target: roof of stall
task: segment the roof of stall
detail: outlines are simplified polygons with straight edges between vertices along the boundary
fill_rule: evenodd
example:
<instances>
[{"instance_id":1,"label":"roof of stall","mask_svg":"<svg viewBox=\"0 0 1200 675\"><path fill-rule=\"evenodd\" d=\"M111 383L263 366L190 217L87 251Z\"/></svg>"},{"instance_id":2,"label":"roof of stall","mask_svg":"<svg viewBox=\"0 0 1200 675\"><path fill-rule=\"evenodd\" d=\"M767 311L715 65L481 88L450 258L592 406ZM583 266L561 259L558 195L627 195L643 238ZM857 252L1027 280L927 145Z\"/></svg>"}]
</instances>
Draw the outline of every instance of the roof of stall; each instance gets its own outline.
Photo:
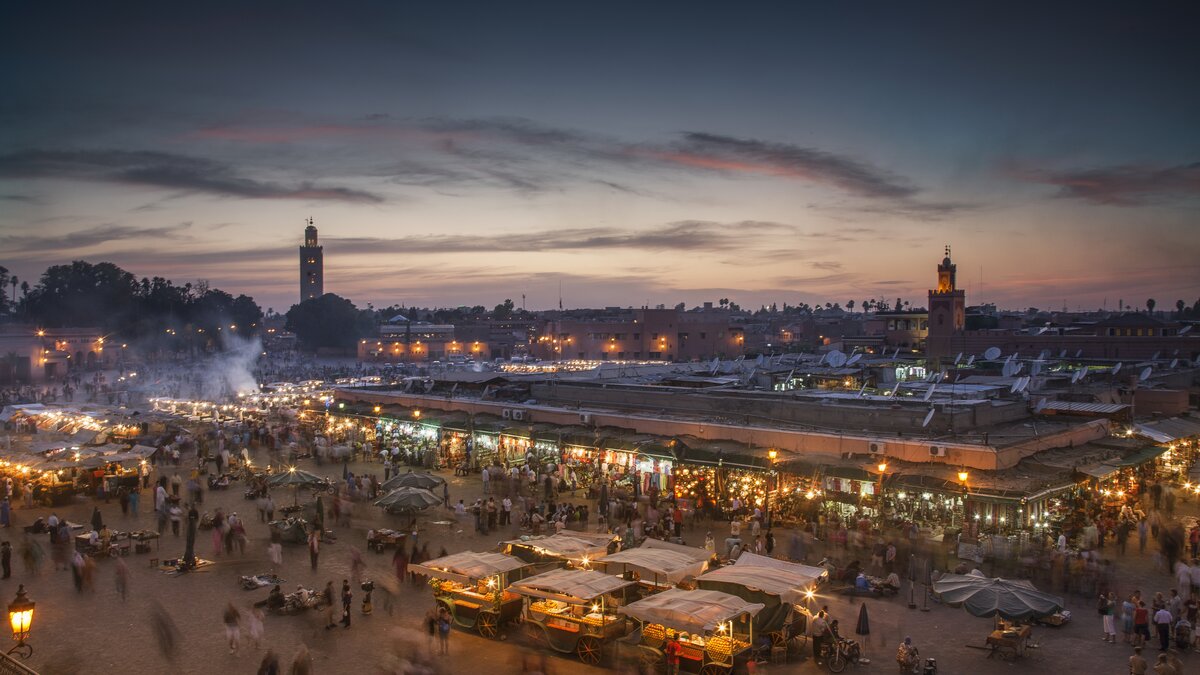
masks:
<instances>
[{"instance_id":1,"label":"roof of stall","mask_svg":"<svg viewBox=\"0 0 1200 675\"><path fill-rule=\"evenodd\" d=\"M585 556L596 557L605 555L609 544L617 539L617 535L601 535L600 537L572 531L543 537L532 537L502 542L510 546L523 546L531 548L547 555L566 558Z\"/></svg>"},{"instance_id":2,"label":"roof of stall","mask_svg":"<svg viewBox=\"0 0 1200 675\"><path fill-rule=\"evenodd\" d=\"M765 607L760 603L751 603L736 596L716 591L671 589L617 609L621 613L646 623L660 624L681 631L702 632L715 630L718 625L745 614L756 615Z\"/></svg>"},{"instance_id":3,"label":"roof of stall","mask_svg":"<svg viewBox=\"0 0 1200 675\"><path fill-rule=\"evenodd\" d=\"M418 572L435 578L465 582L469 582L522 568L528 564L519 559L498 553L484 553L465 551L425 562L411 567Z\"/></svg>"},{"instance_id":4,"label":"roof of stall","mask_svg":"<svg viewBox=\"0 0 1200 675\"><path fill-rule=\"evenodd\" d=\"M559 569L530 577L510 585L510 590L525 595L550 599L577 605L585 604L600 596L636 583L632 581L625 581L619 577L590 570L566 569Z\"/></svg>"}]
</instances>

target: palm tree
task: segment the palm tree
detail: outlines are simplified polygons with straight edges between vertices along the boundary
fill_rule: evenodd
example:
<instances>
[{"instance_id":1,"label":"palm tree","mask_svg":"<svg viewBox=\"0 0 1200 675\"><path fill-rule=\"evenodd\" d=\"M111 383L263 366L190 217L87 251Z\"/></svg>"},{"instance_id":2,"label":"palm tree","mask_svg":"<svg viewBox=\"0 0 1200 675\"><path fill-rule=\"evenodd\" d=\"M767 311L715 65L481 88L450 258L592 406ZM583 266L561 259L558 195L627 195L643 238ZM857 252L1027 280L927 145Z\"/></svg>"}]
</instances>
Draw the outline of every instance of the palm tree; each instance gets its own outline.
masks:
<instances>
[{"instance_id":1,"label":"palm tree","mask_svg":"<svg viewBox=\"0 0 1200 675\"><path fill-rule=\"evenodd\" d=\"M10 283L13 289L12 294L12 300L15 305L16 299L16 291L19 283L19 279L16 275L12 275L10 279Z\"/></svg>"},{"instance_id":2,"label":"palm tree","mask_svg":"<svg viewBox=\"0 0 1200 675\"><path fill-rule=\"evenodd\" d=\"M1149 314L1153 314L1154 308L1157 302L1153 298L1146 300L1146 306Z\"/></svg>"},{"instance_id":3,"label":"palm tree","mask_svg":"<svg viewBox=\"0 0 1200 675\"><path fill-rule=\"evenodd\" d=\"M1182 318L1184 309L1187 304L1181 299L1176 301L1177 314L1177 318Z\"/></svg>"},{"instance_id":4,"label":"palm tree","mask_svg":"<svg viewBox=\"0 0 1200 675\"><path fill-rule=\"evenodd\" d=\"M847 310L852 313L855 305L855 301L853 300L848 300L846 303Z\"/></svg>"}]
</instances>

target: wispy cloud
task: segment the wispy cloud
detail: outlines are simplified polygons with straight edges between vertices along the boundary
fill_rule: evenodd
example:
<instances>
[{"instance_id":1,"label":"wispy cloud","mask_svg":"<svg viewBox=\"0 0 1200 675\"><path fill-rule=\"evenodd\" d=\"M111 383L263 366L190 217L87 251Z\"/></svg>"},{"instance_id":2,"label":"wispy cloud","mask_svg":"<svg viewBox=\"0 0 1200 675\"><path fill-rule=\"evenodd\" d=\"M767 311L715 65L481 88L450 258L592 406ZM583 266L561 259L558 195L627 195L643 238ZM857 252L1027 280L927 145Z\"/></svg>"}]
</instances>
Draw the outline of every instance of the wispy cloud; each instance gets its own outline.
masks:
<instances>
[{"instance_id":1,"label":"wispy cloud","mask_svg":"<svg viewBox=\"0 0 1200 675\"><path fill-rule=\"evenodd\" d=\"M64 251L87 249L106 243L132 240L147 241L162 239L177 240L186 238L186 232L191 226L192 222L184 222L176 225L150 228L142 228L123 226L109 223L75 231L65 235L25 234L13 234L0 236L0 248L7 252L25 255L35 255L41 253L57 255Z\"/></svg>"},{"instance_id":2,"label":"wispy cloud","mask_svg":"<svg viewBox=\"0 0 1200 675\"><path fill-rule=\"evenodd\" d=\"M155 187L227 197L254 199L285 199L366 203L382 202L382 198L374 194L345 187L323 186L308 182L285 185L246 178L229 165L215 160L162 152L107 150L27 150L0 156L0 178L51 178L78 179Z\"/></svg>"},{"instance_id":3,"label":"wispy cloud","mask_svg":"<svg viewBox=\"0 0 1200 675\"><path fill-rule=\"evenodd\" d=\"M832 261L816 261L811 263L810 262L810 267L814 269L833 272L843 270L843 263Z\"/></svg>"},{"instance_id":4,"label":"wispy cloud","mask_svg":"<svg viewBox=\"0 0 1200 675\"><path fill-rule=\"evenodd\" d=\"M1173 166L1121 165L1069 170L1040 169L1016 165L1007 166L1004 172L1020 180L1058 187L1057 197L1082 200L1098 204L1116 206L1138 206L1156 202L1200 197L1200 162L1188 164Z\"/></svg>"}]
</instances>

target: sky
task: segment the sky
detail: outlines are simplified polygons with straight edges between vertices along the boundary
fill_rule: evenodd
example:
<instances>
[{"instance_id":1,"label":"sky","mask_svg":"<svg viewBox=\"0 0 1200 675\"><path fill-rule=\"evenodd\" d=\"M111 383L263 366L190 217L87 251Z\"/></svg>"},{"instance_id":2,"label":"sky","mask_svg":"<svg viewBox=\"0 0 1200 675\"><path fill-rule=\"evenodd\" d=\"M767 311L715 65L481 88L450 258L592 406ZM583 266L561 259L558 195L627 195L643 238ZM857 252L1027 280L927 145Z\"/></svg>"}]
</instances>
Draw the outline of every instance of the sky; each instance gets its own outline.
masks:
<instances>
[{"instance_id":1,"label":"sky","mask_svg":"<svg viewBox=\"0 0 1200 675\"><path fill-rule=\"evenodd\" d=\"M47 266L76 260L113 261L137 275L208 283L281 312L299 300L298 249L307 217L314 219L324 246L326 289L366 306L491 306L509 298L530 308L673 305L730 299L745 307L902 297L921 307L948 244L969 304L1051 308L1143 307L1150 297L1162 308L1200 297L1200 86L1200 6L1195 3L875 3L506 3L296 2L113 3L9 3L0 27L0 264L31 283Z\"/></svg>"}]
</instances>

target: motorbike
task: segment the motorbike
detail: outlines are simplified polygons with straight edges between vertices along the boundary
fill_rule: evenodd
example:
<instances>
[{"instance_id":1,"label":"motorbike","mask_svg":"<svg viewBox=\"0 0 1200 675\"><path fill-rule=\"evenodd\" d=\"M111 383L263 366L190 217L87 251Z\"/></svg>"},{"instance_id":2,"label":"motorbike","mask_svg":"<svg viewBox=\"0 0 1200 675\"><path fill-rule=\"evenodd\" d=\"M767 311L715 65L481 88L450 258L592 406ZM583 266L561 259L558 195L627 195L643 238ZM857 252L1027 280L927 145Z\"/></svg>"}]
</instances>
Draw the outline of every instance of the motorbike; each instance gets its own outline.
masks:
<instances>
[{"instance_id":1,"label":"motorbike","mask_svg":"<svg viewBox=\"0 0 1200 675\"><path fill-rule=\"evenodd\" d=\"M821 658L832 673L842 673L849 663L859 664L861 657L861 647L857 641L849 638L839 638L834 642L825 643L821 651Z\"/></svg>"}]
</instances>

